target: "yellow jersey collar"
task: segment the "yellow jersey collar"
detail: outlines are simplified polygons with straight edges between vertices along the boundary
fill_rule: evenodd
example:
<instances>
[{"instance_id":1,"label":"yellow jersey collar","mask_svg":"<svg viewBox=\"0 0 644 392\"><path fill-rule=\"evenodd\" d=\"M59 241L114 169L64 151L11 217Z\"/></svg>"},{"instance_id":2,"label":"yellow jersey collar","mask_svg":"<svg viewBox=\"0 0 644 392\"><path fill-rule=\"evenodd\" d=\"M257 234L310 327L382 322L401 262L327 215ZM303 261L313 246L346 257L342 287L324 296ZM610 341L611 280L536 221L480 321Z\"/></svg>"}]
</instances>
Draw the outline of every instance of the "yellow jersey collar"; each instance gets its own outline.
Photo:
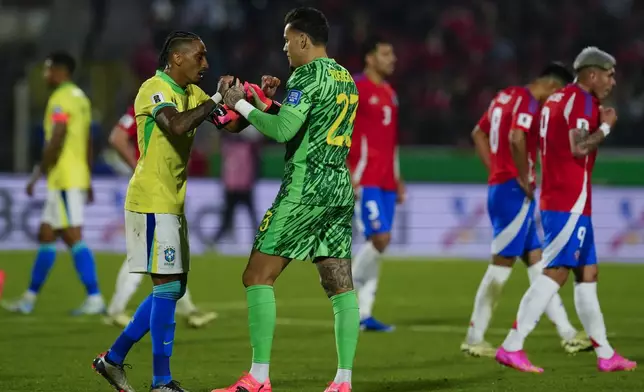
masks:
<instances>
[{"instance_id":1,"label":"yellow jersey collar","mask_svg":"<svg viewBox=\"0 0 644 392\"><path fill-rule=\"evenodd\" d=\"M156 76L159 77L171 86L174 91L180 94L184 95L186 94L185 89L184 89L180 86L166 73L162 71L158 70L156 72Z\"/></svg>"}]
</instances>

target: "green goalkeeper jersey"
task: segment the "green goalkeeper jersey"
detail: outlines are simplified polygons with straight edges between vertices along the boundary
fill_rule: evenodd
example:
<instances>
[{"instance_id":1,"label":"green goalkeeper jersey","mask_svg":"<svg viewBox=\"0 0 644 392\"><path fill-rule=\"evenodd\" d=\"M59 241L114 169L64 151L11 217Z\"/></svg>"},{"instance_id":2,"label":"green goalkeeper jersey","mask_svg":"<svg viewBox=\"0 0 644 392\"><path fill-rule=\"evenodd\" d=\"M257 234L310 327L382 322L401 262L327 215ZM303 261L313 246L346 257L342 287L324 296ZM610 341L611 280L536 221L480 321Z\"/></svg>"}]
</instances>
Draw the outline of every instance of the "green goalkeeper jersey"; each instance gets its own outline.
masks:
<instances>
[{"instance_id":1,"label":"green goalkeeper jersey","mask_svg":"<svg viewBox=\"0 0 644 392\"><path fill-rule=\"evenodd\" d=\"M282 104L281 111L288 111L301 119L304 123L294 137L287 142L286 147L284 176L276 201L284 200L301 204L324 206L342 206L355 204L351 180L346 161L351 145L351 139L358 101L358 91L355 83L347 70L332 59L326 58L318 58L310 63L299 67L293 73L286 84L287 94Z\"/></svg>"}]
</instances>

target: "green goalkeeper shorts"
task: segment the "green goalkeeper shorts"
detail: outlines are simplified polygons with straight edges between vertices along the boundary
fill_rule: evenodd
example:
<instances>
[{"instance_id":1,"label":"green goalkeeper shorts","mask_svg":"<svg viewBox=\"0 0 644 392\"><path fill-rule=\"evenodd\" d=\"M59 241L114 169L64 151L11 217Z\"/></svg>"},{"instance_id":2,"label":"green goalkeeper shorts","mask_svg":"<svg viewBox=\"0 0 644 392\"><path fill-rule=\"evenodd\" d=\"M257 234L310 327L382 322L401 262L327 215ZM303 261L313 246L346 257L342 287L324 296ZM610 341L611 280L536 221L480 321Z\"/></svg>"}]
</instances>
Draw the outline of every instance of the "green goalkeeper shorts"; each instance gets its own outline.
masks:
<instances>
[{"instance_id":1,"label":"green goalkeeper shorts","mask_svg":"<svg viewBox=\"0 0 644 392\"><path fill-rule=\"evenodd\" d=\"M310 260L320 257L351 259L353 205L345 206L321 206L307 205L278 200L273 205L266 213L257 231L254 244L254 249L266 254L284 257L289 259Z\"/></svg>"}]
</instances>

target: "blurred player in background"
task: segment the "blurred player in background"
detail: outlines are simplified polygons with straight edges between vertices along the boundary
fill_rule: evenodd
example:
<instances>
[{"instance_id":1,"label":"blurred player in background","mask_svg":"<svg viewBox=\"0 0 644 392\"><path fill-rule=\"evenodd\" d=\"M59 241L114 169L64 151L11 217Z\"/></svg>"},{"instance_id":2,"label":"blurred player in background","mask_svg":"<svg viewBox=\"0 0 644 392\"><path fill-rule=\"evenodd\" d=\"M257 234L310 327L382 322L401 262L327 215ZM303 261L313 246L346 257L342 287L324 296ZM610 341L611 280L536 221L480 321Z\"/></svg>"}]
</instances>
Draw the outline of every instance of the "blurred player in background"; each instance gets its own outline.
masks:
<instances>
[{"instance_id":1,"label":"blurred player in background","mask_svg":"<svg viewBox=\"0 0 644 392\"><path fill-rule=\"evenodd\" d=\"M186 32L173 32L167 37L159 59L160 71L141 85L135 101L135 114L138 130L138 142L141 155L129 184L125 204L125 224L128 264L131 272L149 274L153 283L152 293L139 306L130 322L108 351L94 358L93 368L119 391L130 392L134 390L128 382L123 366L123 361L130 350L149 330L152 342L153 364L152 392L186 391L171 377L170 365L175 331L175 310L177 302L185 293L190 262L188 227L184 213L188 162L197 126L211 116L222 96L219 92L211 98L197 86L208 67L205 46L199 36Z\"/></svg>"},{"instance_id":2,"label":"blurred player in background","mask_svg":"<svg viewBox=\"0 0 644 392\"><path fill-rule=\"evenodd\" d=\"M554 91L571 82L574 76L562 65L554 63L545 68L538 78L525 87L509 87L498 93L472 133L476 148L489 172L488 210L494 233L491 250L493 256L476 294L472 316L466 339L461 346L461 350L473 356L495 357L496 349L483 339L502 289L509 277L516 259L521 258L527 267L529 281L533 282L543 270L541 244L536 231L534 193L536 186L535 166L539 140L539 113L541 105ZM570 322L559 295L555 295L545 311L555 325L562 340L562 345L567 352L572 353L593 348L586 335L577 332Z\"/></svg>"},{"instance_id":3,"label":"blurred player in background","mask_svg":"<svg viewBox=\"0 0 644 392\"><path fill-rule=\"evenodd\" d=\"M328 20L320 11L312 8L298 8L289 12L285 17L284 50L294 71L287 83L287 94L277 115L262 112L267 109L262 99L254 98L252 104L244 100L245 92L235 86L225 93L224 100L228 107L233 108L266 136L286 144L285 173L279 193L259 226L248 264L242 278L247 294L250 334L253 356L250 372L229 387L215 390L221 392L270 392L269 367L273 337L276 323L276 308L273 284L292 259L313 261L319 272L321 283L333 305L338 365L335 378L325 392L351 392L351 374L359 333L359 311L351 274L351 250L354 197L349 171L346 165L358 98L358 91L348 71L327 56L326 48L329 32Z\"/></svg>"},{"instance_id":4,"label":"blurred player in background","mask_svg":"<svg viewBox=\"0 0 644 392\"><path fill-rule=\"evenodd\" d=\"M398 151L398 100L395 92L385 79L393 73L396 61L393 46L385 40L375 37L367 40L363 52L365 64L364 73L355 77L360 97L348 161L357 198L356 209L358 222L367 240L355 256L352 267L354 283L358 296L362 330L388 332L394 330L393 326L383 324L371 316L378 284L380 265L379 259L391 241L391 229L393 222L396 204L404 201L407 194L399 172Z\"/></svg>"},{"instance_id":5,"label":"blurred player in background","mask_svg":"<svg viewBox=\"0 0 644 392\"><path fill-rule=\"evenodd\" d=\"M579 317L592 342L598 358L598 369L603 372L633 370L637 363L625 359L615 352L608 342L606 330L597 295L597 282L598 268L591 214L591 180L598 147L610 133L617 120L615 109L600 106L601 102L609 95L615 84L615 59L609 54L594 47L588 47L580 53L573 64L578 80L549 97L541 111L540 132L541 139L542 187L540 206L545 237L545 246L543 254L544 271L534 280L522 299L514 326L497 352L496 359L502 364L524 372L542 373L543 369L532 366L523 349L524 340L534 328L558 291L568 278L570 271L574 273L576 281L574 289L575 305Z\"/></svg>"},{"instance_id":6,"label":"blurred player in background","mask_svg":"<svg viewBox=\"0 0 644 392\"><path fill-rule=\"evenodd\" d=\"M118 274L114 293L107 310L107 315L103 320L108 324L124 327L129 323L131 318L125 312L128 303L143 279L143 274L137 273L130 273L128 263L126 258ZM140 156L137 133L137 126L134 107L132 104L113 129L109 138L109 142L127 164L134 171ZM184 295L177 301L176 313L186 317L189 325L196 328L206 325L217 317L216 312L202 312L193 304L188 287Z\"/></svg>"},{"instance_id":7,"label":"blurred player in background","mask_svg":"<svg viewBox=\"0 0 644 392\"><path fill-rule=\"evenodd\" d=\"M33 196L34 186L43 173L47 176L48 190L38 237L40 245L32 271L31 281L28 289L21 299L3 305L10 311L28 314L32 312L38 295L54 263L56 255L55 240L60 237L71 250L76 270L85 287L88 296L81 306L72 313L76 315L101 313L105 311L104 301L99 290L93 254L82 240L82 230L85 204L93 200L91 181L92 148L90 131L91 115L91 104L84 92L71 81L76 64L72 56L64 52L54 52L46 59L44 67L44 78L48 85L54 90L48 101L44 120L45 138L46 142L41 163L34 168L34 172L27 186L27 195Z\"/></svg>"}]
</instances>

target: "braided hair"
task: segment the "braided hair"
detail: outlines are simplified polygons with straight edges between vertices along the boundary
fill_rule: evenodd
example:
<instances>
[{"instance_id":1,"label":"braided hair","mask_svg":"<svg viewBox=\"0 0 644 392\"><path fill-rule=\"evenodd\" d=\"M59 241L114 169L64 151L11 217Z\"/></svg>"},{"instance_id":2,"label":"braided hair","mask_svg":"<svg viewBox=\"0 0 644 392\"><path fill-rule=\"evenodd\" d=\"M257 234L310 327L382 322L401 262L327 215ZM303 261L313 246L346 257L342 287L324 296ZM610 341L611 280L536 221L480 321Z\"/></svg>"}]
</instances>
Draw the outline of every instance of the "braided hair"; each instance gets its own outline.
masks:
<instances>
[{"instance_id":1,"label":"braided hair","mask_svg":"<svg viewBox=\"0 0 644 392\"><path fill-rule=\"evenodd\" d=\"M158 64L158 69L162 71L166 68L169 60L170 53L173 52L178 45L192 41L201 39L198 35L190 32L184 31L175 31L170 33L166 39L162 49L159 55Z\"/></svg>"}]
</instances>

